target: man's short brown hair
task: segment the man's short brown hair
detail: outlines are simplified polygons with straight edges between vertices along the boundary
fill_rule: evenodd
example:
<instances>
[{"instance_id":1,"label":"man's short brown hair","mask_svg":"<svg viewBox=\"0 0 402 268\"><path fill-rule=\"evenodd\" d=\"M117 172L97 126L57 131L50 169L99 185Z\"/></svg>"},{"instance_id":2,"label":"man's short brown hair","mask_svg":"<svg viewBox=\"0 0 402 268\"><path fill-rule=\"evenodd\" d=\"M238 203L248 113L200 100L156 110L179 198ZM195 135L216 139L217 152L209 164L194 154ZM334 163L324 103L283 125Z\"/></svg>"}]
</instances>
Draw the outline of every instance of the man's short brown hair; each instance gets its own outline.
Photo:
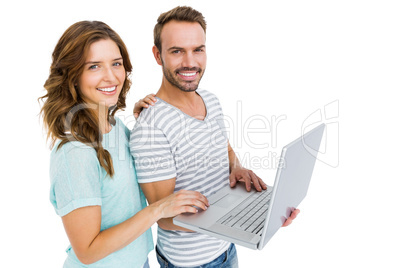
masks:
<instances>
[{"instance_id":1,"label":"man's short brown hair","mask_svg":"<svg viewBox=\"0 0 402 268\"><path fill-rule=\"evenodd\" d=\"M167 23L172 20L180 21L193 22L198 22L206 33L206 22L204 16L198 11L190 7L186 6L179 6L175 8L160 15L157 20L157 23L154 28L154 44L158 49L161 54L161 34L163 26Z\"/></svg>"}]
</instances>

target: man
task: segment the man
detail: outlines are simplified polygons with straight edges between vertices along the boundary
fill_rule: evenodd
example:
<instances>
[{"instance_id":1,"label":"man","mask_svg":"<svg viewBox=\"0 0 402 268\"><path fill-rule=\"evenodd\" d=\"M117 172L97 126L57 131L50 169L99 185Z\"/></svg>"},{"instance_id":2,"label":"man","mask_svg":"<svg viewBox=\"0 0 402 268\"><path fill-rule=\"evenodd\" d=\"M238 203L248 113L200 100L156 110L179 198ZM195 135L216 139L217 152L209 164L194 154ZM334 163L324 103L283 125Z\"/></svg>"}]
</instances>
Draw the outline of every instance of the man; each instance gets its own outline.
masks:
<instances>
[{"instance_id":1,"label":"man","mask_svg":"<svg viewBox=\"0 0 402 268\"><path fill-rule=\"evenodd\" d=\"M156 95L158 99L155 105L142 112L131 134L130 143L131 152L135 159L138 180L149 204L182 189L199 191L207 197L229 184L232 188L238 181L243 181L249 191L253 185L258 192L267 188L264 182L250 170L243 168L240 164L228 141L224 130L223 115L219 102L215 95L205 90L199 90L198 85L204 73L206 65L206 23L201 13L189 7L178 7L161 14L154 29L154 41L153 54L158 64L162 66L163 74L162 84ZM237 267L237 259L236 250L233 244L174 225L172 218L158 221L157 257L161 266L169 263L173 267L191 267L195 266L210 267ZM296 216L294 212L284 225L288 225Z\"/></svg>"}]
</instances>

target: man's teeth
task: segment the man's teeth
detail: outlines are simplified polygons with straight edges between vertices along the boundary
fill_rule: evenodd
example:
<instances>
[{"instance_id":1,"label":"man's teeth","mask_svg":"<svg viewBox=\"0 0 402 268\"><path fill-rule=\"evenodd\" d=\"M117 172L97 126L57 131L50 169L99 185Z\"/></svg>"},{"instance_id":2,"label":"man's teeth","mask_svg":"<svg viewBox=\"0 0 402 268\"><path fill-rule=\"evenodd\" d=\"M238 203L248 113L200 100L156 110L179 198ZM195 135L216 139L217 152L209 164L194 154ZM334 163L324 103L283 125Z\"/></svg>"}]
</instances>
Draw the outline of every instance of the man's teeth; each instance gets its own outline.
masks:
<instances>
[{"instance_id":1,"label":"man's teeth","mask_svg":"<svg viewBox=\"0 0 402 268\"><path fill-rule=\"evenodd\" d=\"M195 72L193 73L179 73L180 75L185 76L193 76L197 73Z\"/></svg>"},{"instance_id":2,"label":"man's teeth","mask_svg":"<svg viewBox=\"0 0 402 268\"><path fill-rule=\"evenodd\" d=\"M97 88L97 90L105 92L111 92L115 90L117 88L115 87L111 87L107 88Z\"/></svg>"}]
</instances>

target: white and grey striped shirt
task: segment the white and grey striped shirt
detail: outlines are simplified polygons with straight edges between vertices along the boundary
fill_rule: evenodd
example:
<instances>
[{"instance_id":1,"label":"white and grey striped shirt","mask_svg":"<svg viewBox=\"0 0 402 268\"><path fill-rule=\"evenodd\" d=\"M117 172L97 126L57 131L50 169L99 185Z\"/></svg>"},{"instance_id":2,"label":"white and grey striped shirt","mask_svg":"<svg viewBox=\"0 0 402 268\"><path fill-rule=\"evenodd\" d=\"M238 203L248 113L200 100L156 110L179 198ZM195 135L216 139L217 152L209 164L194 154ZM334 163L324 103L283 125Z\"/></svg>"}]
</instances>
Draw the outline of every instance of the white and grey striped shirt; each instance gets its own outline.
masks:
<instances>
[{"instance_id":1,"label":"white and grey striped shirt","mask_svg":"<svg viewBox=\"0 0 402 268\"><path fill-rule=\"evenodd\" d=\"M198 191L208 197L229 183L228 143L223 120L223 113L218 99L210 92L203 90L196 90L202 98L206 107L207 113L203 121L194 118L160 99L152 106L141 113L131 133L130 142L130 148L134 159L139 183L146 183L176 178L175 192L182 189ZM212 261L228 249L230 243L203 234L178 231L168 231L158 228L158 237L157 241L158 249L171 263L177 266L188 267L201 265Z\"/></svg>"}]
</instances>

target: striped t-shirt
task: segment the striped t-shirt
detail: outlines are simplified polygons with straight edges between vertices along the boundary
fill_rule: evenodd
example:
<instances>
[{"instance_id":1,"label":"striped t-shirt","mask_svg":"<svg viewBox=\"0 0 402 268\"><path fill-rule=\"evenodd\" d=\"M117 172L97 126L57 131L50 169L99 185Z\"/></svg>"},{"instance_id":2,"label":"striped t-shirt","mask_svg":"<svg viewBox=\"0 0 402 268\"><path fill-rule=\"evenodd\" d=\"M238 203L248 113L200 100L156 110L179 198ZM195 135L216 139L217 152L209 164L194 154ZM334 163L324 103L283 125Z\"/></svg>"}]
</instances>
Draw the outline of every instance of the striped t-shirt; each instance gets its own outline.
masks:
<instances>
[{"instance_id":1,"label":"striped t-shirt","mask_svg":"<svg viewBox=\"0 0 402 268\"><path fill-rule=\"evenodd\" d=\"M198 191L204 194L207 198L220 189L229 184L228 142L225 130L221 106L216 96L205 90L196 91L202 98L207 110L205 120L199 120L184 113L180 110L158 98L154 106L142 111L131 133L130 142L130 148L134 159L139 183L146 183L176 178L175 192L182 189ZM158 237L157 242L158 250L173 264L177 266L188 267L200 265L211 262L229 248L230 243L197 232L169 231L158 228Z\"/></svg>"}]
</instances>

